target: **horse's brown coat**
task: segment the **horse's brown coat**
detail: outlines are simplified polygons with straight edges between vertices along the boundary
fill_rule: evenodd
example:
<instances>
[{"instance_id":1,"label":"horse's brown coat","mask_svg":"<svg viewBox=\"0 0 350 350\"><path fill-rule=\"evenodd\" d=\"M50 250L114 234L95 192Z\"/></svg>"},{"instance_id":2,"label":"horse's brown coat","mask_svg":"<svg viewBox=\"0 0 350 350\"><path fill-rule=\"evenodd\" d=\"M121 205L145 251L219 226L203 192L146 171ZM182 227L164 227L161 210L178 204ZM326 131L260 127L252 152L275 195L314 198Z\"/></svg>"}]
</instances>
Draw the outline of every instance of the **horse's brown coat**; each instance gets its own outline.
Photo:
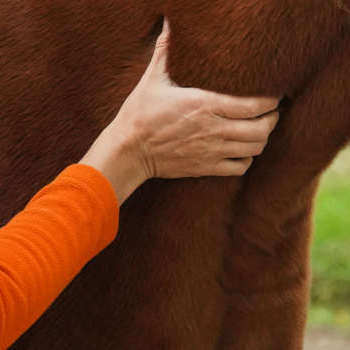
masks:
<instances>
[{"instance_id":1,"label":"horse's brown coat","mask_svg":"<svg viewBox=\"0 0 350 350\"><path fill-rule=\"evenodd\" d=\"M199 87L236 95L262 95L285 96L285 109L268 147L244 178L206 178L195 180L151 180L136 192L122 209L119 239L84 269L43 317L11 348L16 350L59 349L166 349L301 350L307 304L309 283L310 220L313 199L319 176L350 137L350 81L349 77L350 35L349 14L339 1L299 0L173 0L33 1L5 0L0 3L0 176L1 224L7 222L37 190L50 180L67 164L79 160L97 135L114 116L144 70L152 52L152 44L159 31L163 14L169 17L172 30L168 67L172 78L181 85ZM350 0L342 2L350 7Z\"/></svg>"}]
</instances>

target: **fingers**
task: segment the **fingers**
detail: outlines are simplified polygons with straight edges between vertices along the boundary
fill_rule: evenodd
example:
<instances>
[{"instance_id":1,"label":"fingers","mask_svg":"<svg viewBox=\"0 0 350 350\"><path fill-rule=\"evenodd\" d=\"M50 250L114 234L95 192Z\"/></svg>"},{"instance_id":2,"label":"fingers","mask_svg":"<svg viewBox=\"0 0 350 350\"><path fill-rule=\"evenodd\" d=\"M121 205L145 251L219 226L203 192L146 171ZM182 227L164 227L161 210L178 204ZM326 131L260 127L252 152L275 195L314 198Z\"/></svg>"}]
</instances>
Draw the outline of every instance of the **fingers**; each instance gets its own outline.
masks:
<instances>
[{"instance_id":1,"label":"fingers","mask_svg":"<svg viewBox=\"0 0 350 350\"><path fill-rule=\"evenodd\" d=\"M218 120L218 123L220 123L221 133L222 137L226 140L234 140L244 142L260 142L267 141L270 134L275 127L278 121L279 117L279 112L272 112L262 117L258 118L242 120L228 120L226 119Z\"/></svg>"},{"instance_id":2,"label":"fingers","mask_svg":"<svg viewBox=\"0 0 350 350\"><path fill-rule=\"evenodd\" d=\"M266 145L266 142L242 142L230 141L226 141L221 147L219 151L219 155L223 158L241 158L252 157L260 155L263 151Z\"/></svg>"},{"instance_id":3,"label":"fingers","mask_svg":"<svg viewBox=\"0 0 350 350\"><path fill-rule=\"evenodd\" d=\"M277 98L271 97L236 97L200 90L200 93L202 102L212 114L232 119L254 118L274 110L278 107L279 101Z\"/></svg>"},{"instance_id":4,"label":"fingers","mask_svg":"<svg viewBox=\"0 0 350 350\"><path fill-rule=\"evenodd\" d=\"M238 159L234 160L228 159L223 160L217 164L210 175L213 176L240 176L244 175L253 162L253 158L245 158L241 159Z\"/></svg>"}]
</instances>

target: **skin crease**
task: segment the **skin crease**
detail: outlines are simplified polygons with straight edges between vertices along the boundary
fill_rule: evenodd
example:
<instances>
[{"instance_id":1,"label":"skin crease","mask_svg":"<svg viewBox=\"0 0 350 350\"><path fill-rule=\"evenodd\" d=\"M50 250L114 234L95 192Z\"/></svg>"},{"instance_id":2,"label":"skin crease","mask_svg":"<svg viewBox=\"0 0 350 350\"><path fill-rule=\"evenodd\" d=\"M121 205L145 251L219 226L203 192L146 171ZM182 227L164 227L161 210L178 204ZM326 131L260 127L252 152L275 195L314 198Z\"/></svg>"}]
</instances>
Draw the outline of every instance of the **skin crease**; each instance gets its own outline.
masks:
<instances>
[{"instance_id":1,"label":"skin crease","mask_svg":"<svg viewBox=\"0 0 350 350\"><path fill-rule=\"evenodd\" d=\"M116 193L120 205L145 181L154 177L171 178L210 176L236 176L243 175L252 163L252 157L261 154L267 142L268 137L278 121L278 112L270 112L278 107L278 99L262 98L258 99L230 97L192 88L180 88L170 80L166 71L167 49L170 32L167 20L165 20L162 33L157 41L155 52L147 69L137 86L127 99L115 119L101 134L80 162L100 170L110 181Z\"/></svg>"},{"instance_id":2,"label":"skin crease","mask_svg":"<svg viewBox=\"0 0 350 350\"><path fill-rule=\"evenodd\" d=\"M309 268L312 204L319 176L349 139L350 127L348 104L350 98L349 63L349 15L332 1L253 0L228 2L224 1L110 1L96 2L84 0L77 2L39 2L16 1L0 3L1 33L9 33L3 40L1 62L1 102L0 146L2 153L0 160L1 201L12 205L1 209L2 224L19 210L33 193L54 177L66 164L80 160L100 132L111 122L122 103L143 74L152 53L153 42L160 30L162 15L168 16L172 28L168 65L170 78L181 86L191 86L231 95L254 95L285 96L281 117L269 144L244 177L148 181L127 200L121 213L120 233L117 242L90 263L45 315L11 349L160 349L301 350L304 332L310 275Z\"/></svg>"}]
</instances>

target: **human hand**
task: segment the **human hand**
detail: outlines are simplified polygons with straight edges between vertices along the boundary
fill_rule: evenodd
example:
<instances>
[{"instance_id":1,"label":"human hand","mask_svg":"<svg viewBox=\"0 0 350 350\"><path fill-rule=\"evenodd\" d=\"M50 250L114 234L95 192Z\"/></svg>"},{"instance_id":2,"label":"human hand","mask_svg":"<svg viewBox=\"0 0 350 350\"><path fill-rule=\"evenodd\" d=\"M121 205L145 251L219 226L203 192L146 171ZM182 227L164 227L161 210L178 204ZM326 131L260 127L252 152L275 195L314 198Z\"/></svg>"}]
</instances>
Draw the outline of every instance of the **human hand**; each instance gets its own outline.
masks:
<instances>
[{"instance_id":1,"label":"human hand","mask_svg":"<svg viewBox=\"0 0 350 350\"><path fill-rule=\"evenodd\" d=\"M277 122L279 114L276 110L279 101L275 98L245 98L228 96L193 88L181 88L171 81L166 70L167 50L170 32L166 21L162 33L158 39L152 60L139 83L124 103L114 121L106 128L92 148L86 160L106 174L118 190L123 193L120 197L124 198L145 180L155 177L169 178L209 176L234 176L243 175L252 163L252 157L260 154L263 150L270 134ZM123 176L126 180L122 181Z\"/></svg>"},{"instance_id":2,"label":"human hand","mask_svg":"<svg viewBox=\"0 0 350 350\"><path fill-rule=\"evenodd\" d=\"M121 133L134 143L136 152L143 166L146 178L159 177L165 178L194 177L209 175L231 176L244 174L252 162L252 157L261 153L266 145L269 135L275 126L278 119L278 112L274 111L260 118L255 117L276 109L279 101L274 98L241 98L222 95L193 88L182 88L175 85L170 79L166 71L167 51L169 36L169 30L166 22L164 28L158 40L152 60L141 80L122 107L116 119L111 126L116 134Z\"/></svg>"}]
</instances>

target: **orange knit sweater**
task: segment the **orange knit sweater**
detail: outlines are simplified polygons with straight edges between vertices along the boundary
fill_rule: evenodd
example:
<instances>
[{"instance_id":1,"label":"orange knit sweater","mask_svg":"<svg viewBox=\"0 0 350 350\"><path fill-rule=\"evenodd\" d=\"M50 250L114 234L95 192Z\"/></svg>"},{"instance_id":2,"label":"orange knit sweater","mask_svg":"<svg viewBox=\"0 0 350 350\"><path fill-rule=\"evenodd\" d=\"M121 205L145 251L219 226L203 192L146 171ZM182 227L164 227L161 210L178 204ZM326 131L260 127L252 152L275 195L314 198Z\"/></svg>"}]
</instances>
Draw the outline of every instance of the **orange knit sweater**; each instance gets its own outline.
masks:
<instances>
[{"instance_id":1,"label":"orange knit sweater","mask_svg":"<svg viewBox=\"0 0 350 350\"><path fill-rule=\"evenodd\" d=\"M34 196L23 211L16 215L7 225L0 229L0 350L6 349L24 332L35 322L79 272L86 263L112 242L116 235L118 227L119 210L115 193L110 183L100 172L91 167L79 164L75 164L68 167L50 184L45 187Z\"/></svg>"}]
</instances>

